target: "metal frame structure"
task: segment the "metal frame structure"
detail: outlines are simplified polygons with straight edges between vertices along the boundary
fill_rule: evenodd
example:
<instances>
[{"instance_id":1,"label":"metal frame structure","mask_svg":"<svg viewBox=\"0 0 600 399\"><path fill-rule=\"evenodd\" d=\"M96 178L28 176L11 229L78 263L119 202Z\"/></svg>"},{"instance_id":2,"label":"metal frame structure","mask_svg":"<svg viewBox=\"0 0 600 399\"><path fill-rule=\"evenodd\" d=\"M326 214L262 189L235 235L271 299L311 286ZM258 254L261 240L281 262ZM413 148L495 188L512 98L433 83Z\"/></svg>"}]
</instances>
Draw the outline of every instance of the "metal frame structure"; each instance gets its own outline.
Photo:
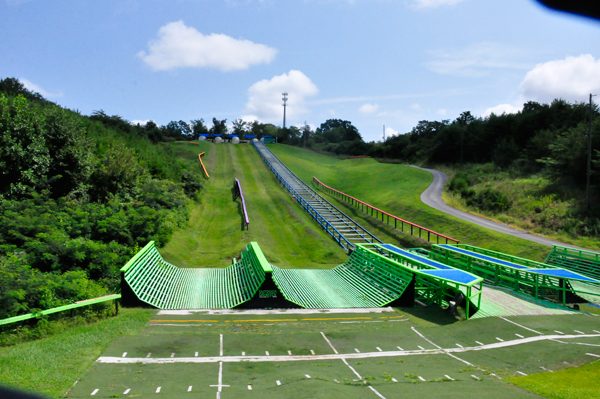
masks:
<instances>
[{"instance_id":1,"label":"metal frame structure","mask_svg":"<svg viewBox=\"0 0 600 399\"><path fill-rule=\"evenodd\" d=\"M293 197L317 222L325 230L345 249L349 251L353 250L356 244L382 242L376 237L340 210L325 199L298 177L265 146L264 143L257 143L253 142L252 144L276 177L293 196ZM329 219L321 213L327 212L333 215ZM308 199L298 191L303 191Z\"/></svg>"},{"instance_id":2,"label":"metal frame structure","mask_svg":"<svg viewBox=\"0 0 600 399\"><path fill-rule=\"evenodd\" d=\"M242 203L243 213L246 230L248 231L250 222L249 219L243 194L240 182L237 178L234 179L233 194L233 198L234 202L239 196L241 199Z\"/></svg>"},{"instance_id":3,"label":"metal frame structure","mask_svg":"<svg viewBox=\"0 0 600 399\"><path fill-rule=\"evenodd\" d=\"M438 245L434 244L429 256L433 259L454 267L465 270L482 277L487 281L495 285L502 286L527 294L539 299L549 299L567 306L567 295L581 293L591 295L597 295L596 293L574 290L568 280L582 281L589 283L600 283L600 281L595 280L579 274L545 264L514 256L463 244L457 244L453 245L445 244Z\"/></svg>"},{"instance_id":4,"label":"metal frame structure","mask_svg":"<svg viewBox=\"0 0 600 399\"><path fill-rule=\"evenodd\" d=\"M544 263L574 271L589 277L600 280L600 253L561 246L554 245L552 250L549 254Z\"/></svg>"}]
</instances>

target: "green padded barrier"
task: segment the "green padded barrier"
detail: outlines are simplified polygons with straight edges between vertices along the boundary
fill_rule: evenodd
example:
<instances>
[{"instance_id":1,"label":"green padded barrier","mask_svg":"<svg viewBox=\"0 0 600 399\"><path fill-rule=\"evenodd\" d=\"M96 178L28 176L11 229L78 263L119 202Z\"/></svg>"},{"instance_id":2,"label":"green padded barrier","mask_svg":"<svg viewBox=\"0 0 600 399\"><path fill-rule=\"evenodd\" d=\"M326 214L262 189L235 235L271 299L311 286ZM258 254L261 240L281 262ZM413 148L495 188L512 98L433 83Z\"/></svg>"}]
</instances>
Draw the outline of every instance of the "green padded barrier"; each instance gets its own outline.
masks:
<instances>
[{"instance_id":1,"label":"green padded barrier","mask_svg":"<svg viewBox=\"0 0 600 399\"><path fill-rule=\"evenodd\" d=\"M140 301L161 309L215 309L232 308L251 299L265 279L265 270L271 269L258 245L254 242L248 245L242 253L239 261L226 268L178 268L165 261L155 247L154 242L151 242L121 269L125 281Z\"/></svg>"}]
</instances>

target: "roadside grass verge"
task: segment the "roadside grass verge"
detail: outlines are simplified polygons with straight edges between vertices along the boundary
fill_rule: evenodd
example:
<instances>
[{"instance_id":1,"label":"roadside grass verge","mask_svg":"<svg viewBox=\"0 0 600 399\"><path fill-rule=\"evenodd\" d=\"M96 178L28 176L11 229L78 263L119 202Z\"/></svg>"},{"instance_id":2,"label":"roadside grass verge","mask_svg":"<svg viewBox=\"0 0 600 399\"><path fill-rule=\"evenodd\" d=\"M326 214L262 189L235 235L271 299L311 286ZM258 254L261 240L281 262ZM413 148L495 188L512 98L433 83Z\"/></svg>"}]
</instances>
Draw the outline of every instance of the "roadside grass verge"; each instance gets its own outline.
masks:
<instances>
[{"instance_id":1,"label":"roadside grass verge","mask_svg":"<svg viewBox=\"0 0 600 399\"><path fill-rule=\"evenodd\" d=\"M159 251L167 261L179 267L227 267L238 257L245 246L252 241L258 242L268 261L281 268L331 268L344 262L347 258L345 251L296 203L282 186L251 145L217 144L202 142L200 146L176 143L170 145L173 151L187 162L197 162L198 152L206 151L203 161L211 178L205 180L197 202L191 203L191 217L187 228L176 231L168 244ZM243 228L241 200L233 201L232 192L234 178L238 178L242 187L251 224L248 230Z\"/></svg>"},{"instance_id":2,"label":"roadside grass verge","mask_svg":"<svg viewBox=\"0 0 600 399\"><path fill-rule=\"evenodd\" d=\"M96 323L67 328L56 334L42 339L13 346L0 348L0 384L11 386L21 389L40 393L56 398L62 397L73 384L96 360L116 336L130 336L137 335L155 311L142 309L122 309L118 316L102 320Z\"/></svg>"},{"instance_id":3,"label":"roadside grass verge","mask_svg":"<svg viewBox=\"0 0 600 399\"><path fill-rule=\"evenodd\" d=\"M574 368L571 368L551 373L541 373L520 377L509 377L504 380L550 399L587 399L600 398L600 380L598 377L600 374L600 360L596 362Z\"/></svg>"},{"instance_id":4,"label":"roadside grass verge","mask_svg":"<svg viewBox=\"0 0 600 399\"><path fill-rule=\"evenodd\" d=\"M474 245L543 262L551 248L522 239L505 235L461 220L429 207L421 202L420 195L430 184L433 178L428 172L402 165L390 164L382 164L370 158L342 160L322 155L305 149L278 144L269 146L278 157L304 181L311 182L314 175L324 183L394 215L440 233L460 240L461 243ZM380 224L380 228L373 231L382 240L405 245L398 237L406 235L393 231L393 227L376 220L357 209L326 194L324 196L341 209L367 228Z\"/></svg>"}]
</instances>

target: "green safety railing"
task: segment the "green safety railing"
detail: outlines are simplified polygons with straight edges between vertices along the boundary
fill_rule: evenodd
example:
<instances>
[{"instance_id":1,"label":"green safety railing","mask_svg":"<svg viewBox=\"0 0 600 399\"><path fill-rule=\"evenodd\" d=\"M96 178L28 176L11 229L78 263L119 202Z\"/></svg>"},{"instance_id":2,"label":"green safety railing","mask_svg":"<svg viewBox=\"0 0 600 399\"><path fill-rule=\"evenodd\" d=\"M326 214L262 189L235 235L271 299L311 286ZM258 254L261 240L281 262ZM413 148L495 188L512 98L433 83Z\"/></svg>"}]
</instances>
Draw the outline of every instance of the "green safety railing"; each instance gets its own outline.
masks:
<instances>
[{"instance_id":1,"label":"green safety railing","mask_svg":"<svg viewBox=\"0 0 600 399\"><path fill-rule=\"evenodd\" d=\"M510 262L533 269L560 269L550 265L498 252L464 244L456 244L451 246L487 256L490 259L483 259L455 251L440 245L434 245L430 255L432 259L469 272L482 277L487 281L495 285L509 288L515 291L524 293L539 299L549 299L566 306L568 295L575 294L598 295L598 293L573 289L568 279L560 276L553 276L530 270L508 266L494 260L493 258Z\"/></svg>"},{"instance_id":2,"label":"green safety railing","mask_svg":"<svg viewBox=\"0 0 600 399\"><path fill-rule=\"evenodd\" d=\"M232 308L251 299L265 279L265 271L269 271L270 267L257 243L252 242L244 249L239 260L227 268L179 268L165 261L160 254L152 241L130 260L121 270L124 282L128 285L139 300L160 309L215 309Z\"/></svg>"},{"instance_id":3,"label":"green safety railing","mask_svg":"<svg viewBox=\"0 0 600 399\"><path fill-rule=\"evenodd\" d=\"M600 253L589 251L554 245L552 250L549 254L544 263L574 271L593 278L600 280Z\"/></svg>"},{"instance_id":4,"label":"green safety railing","mask_svg":"<svg viewBox=\"0 0 600 399\"><path fill-rule=\"evenodd\" d=\"M366 250L368 249L371 257L379 257L389 260L389 267L396 268L401 268L415 276L415 299L420 302L426 305L430 305L435 304L439 306L447 306L451 300L455 298L456 294L463 291L466 293L465 302L466 317L467 319L475 313L481 304L481 294L483 282L483 278L471 273L472 282L464 283L454 281L441 277L426 274L425 271L436 269L426 263L425 258L423 261L395 252L389 250L378 244L366 244L360 246Z\"/></svg>"},{"instance_id":5,"label":"green safety railing","mask_svg":"<svg viewBox=\"0 0 600 399\"><path fill-rule=\"evenodd\" d=\"M85 300L62 306L27 314L12 317L0 320L0 325L4 325L28 320L61 312L70 311L79 308L93 305L110 301L115 301L115 306L118 313L118 301L121 297L120 293L107 296Z\"/></svg>"},{"instance_id":6,"label":"green safety railing","mask_svg":"<svg viewBox=\"0 0 600 399\"><path fill-rule=\"evenodd\" d=\"M316 182L317 186L333 196L340 198L358 208L369 215L390 225L393 224L394 228L406 233L410 232L410 235L432 242L440 243L440 239L446 243L450 242L457 243L460 241L455 239L398 217L375 207L367 203L324 184L317 178L313 176L313 180Z\"/></svg>"}]
</instances>

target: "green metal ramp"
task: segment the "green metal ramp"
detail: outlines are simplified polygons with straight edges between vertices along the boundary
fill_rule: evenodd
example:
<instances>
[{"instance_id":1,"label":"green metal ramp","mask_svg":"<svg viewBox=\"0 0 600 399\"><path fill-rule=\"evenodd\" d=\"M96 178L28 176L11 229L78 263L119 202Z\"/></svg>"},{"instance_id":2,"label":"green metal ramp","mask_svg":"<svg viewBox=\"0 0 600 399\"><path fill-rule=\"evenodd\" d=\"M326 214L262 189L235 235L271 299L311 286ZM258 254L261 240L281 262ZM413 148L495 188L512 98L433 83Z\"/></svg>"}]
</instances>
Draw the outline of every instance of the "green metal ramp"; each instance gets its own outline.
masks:
<instances>
[{"instance_id":1,"label":"green metal ramp","mask_svg":"<svg viewBox=\"0 0 600 399\"><path fill-rule=\"evenodd\" d=\"M132 305L147 304L162 309L217 309L232 308L251 299L265 280L265 270L263 266L266 262L261 250L255 242L248 245L242 253L240 261L226 268L179 268L165 261L159 253L153 240L121 269L122 279L122 293L124 305ZM267 263L265 267L271 268Z\"/></svg>"}]
</instances>

